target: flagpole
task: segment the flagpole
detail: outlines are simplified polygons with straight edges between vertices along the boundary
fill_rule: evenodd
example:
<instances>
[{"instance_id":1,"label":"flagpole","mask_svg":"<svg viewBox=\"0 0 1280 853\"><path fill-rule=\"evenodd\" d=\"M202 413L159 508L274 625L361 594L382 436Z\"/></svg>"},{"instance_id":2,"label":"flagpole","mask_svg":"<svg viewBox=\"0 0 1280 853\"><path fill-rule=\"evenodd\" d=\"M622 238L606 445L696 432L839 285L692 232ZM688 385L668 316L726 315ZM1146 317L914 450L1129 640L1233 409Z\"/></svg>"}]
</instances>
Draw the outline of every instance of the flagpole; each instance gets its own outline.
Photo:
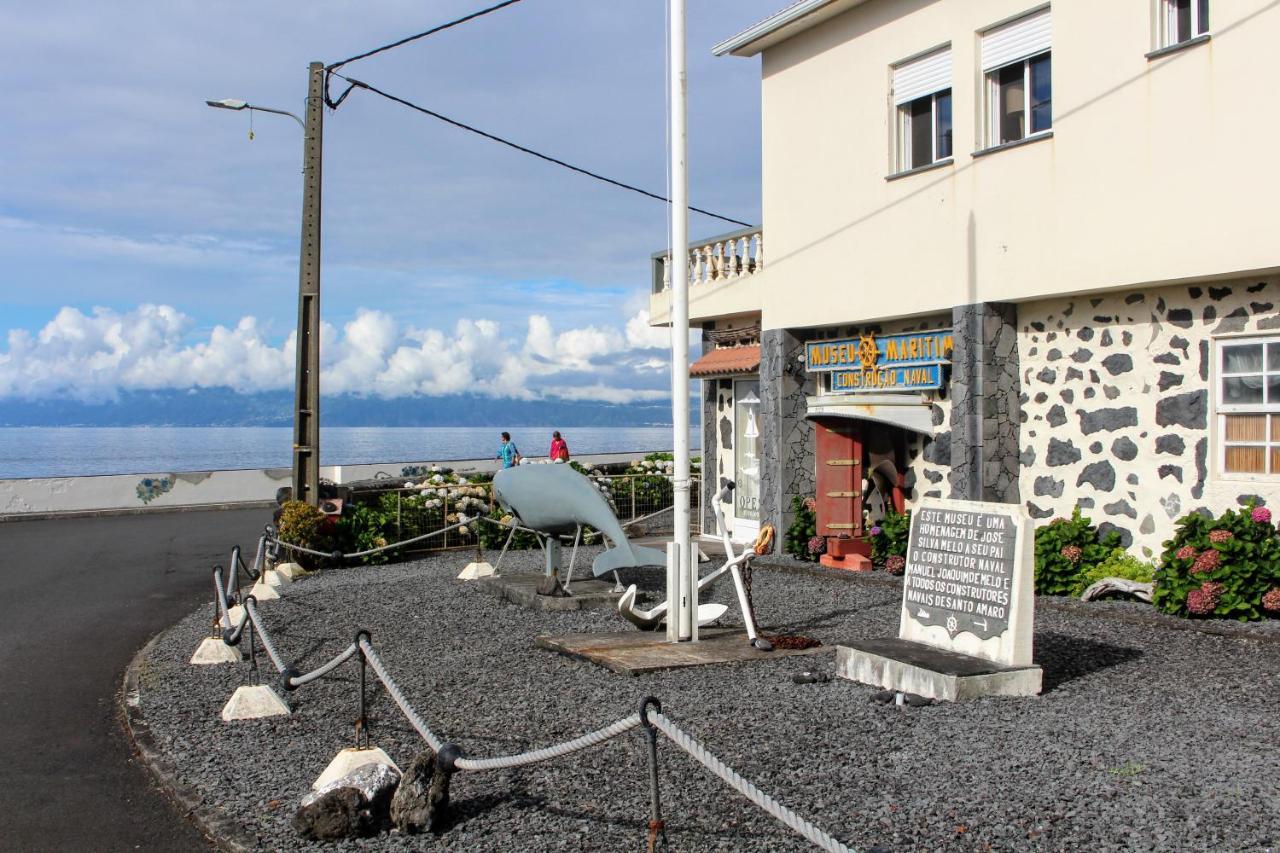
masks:
<instances>
[{"instance_id":1,"label":"flagpole","mask_svg":"<svg viewBox=\"0 0 1280 853\"><path fill-rule=\"evenodd\" d=\"M670 0L670 132L671 265L672 405L674 438L674 531L679 571L678 639L697 641L697 564L691 557L690 538L689 357L688 272L687 85L686 54L686 0Z\"/></svg>"}]
</instances>

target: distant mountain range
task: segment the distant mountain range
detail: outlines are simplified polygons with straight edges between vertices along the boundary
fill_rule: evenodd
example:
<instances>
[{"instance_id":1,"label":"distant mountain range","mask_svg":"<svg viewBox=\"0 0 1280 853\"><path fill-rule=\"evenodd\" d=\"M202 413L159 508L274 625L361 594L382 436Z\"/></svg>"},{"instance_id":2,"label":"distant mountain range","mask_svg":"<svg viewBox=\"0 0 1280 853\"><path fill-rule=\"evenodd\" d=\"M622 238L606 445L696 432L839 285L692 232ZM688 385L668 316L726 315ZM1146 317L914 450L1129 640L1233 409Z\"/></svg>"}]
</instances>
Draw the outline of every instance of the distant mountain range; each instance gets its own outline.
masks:
<instances>
[{"instance_id":1,"label":"distant mountain range","mask_svg":"<svg viewBox=\"0 0 1280 853\"><path fill-rule=\"evenodd\" d=\"M387 399L347 395L321 398L321 418L323 426L425 427L432 426L662 426L671 424L670 404L662 401L624 404L553 399L527 401L464 395ZM229 389L202 389L194 392L170 390L122 392L115 402L85 403L72 400L0 400L0 426L93 426L104 427L151 426L292 426L292 392L237 393Z\"/></svg>"}]
</instances>

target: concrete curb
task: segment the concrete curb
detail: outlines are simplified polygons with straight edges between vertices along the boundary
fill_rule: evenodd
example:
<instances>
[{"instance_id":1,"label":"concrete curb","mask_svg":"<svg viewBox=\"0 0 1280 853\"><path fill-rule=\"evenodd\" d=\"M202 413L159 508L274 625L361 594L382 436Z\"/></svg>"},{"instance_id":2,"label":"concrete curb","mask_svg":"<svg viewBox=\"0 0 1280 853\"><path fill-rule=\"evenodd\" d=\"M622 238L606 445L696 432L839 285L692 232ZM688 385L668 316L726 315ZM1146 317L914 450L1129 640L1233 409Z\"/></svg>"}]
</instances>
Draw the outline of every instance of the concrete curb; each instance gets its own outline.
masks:
<instances>
[{"instance_id":1,"label":"concrete curb","mask_svg":"<svg viewBox=\"0 0 1280 853\"><path fill-rule=\"evenodd\" d=\"M217 849L231 853L250 853L261 848L257 839L248 835L232 820L208 803L197 789L179 781L173 764L163 756L156 743L143 713L140 697L140 675L160 634L156 634L134 657L125 671L121 689L117 695L118 716L139 760L151 772L157 785L172 801L183 815L194 824Z\"/></svg>"},{"instance_id":2,"label":"concrete curb","mask_svg":"<svg viewBox=\"0 0 1280 853\"><path fill-rule=\"evenodd\" d=\"M62 511L0 514L0 524L28 521L64 520L132 515L149 515L217 510L233 510L263 508L273 508L279 505L273 500L258 500L199 504L188 504L173 506L133 508L129 507Z\"/></svg>"},{"instance_id":3,"label":"concrete curb","mask_svg":"<svg viewBox=\"0 0 1280 853\"><path fill-rule=\"evenodd\" d=\"M1266 622L1241 623L1224 619L1203 620L1175 617L1153 610L1123 610L1082 601L1072 597L1036 596L1036 607L1094 619L1109 619L1125 623L1200 633L1208 635L1270 643L1280 643L1280 630L1260 630L1256 627ZM772 556L753 561L753 568L775 571L780 573L810 575L826 578L838 578L848 582L901 590L902 580L900 576L889 576L882 571L870 572L855 572L824 567L787 557Z\"/></svg>"}]
</instances>

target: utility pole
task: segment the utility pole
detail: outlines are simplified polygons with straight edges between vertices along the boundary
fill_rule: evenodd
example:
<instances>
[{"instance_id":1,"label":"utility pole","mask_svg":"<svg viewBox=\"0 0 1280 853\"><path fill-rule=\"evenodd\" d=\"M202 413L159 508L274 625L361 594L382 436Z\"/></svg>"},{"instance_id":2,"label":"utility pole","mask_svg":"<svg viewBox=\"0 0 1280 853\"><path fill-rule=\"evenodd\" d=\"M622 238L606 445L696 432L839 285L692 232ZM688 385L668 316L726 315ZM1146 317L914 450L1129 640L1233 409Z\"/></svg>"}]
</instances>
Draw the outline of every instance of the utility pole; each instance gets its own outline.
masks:
<instances>
[{"instance_id":1,"label":"utility pole","mask_svg":"<svg viewBox=\"0 0 1280 853\"><path fill-rule=\"evenodd\" d=\"M314 505L319 504L320 411L320 366L319 362L321 231L321 212L324 64L313 61L309 67L309 81L304 130L304 152L303 165L304 187L300 246L293 452L293 475L292 498Z\"/></svg>"}]
</instances>

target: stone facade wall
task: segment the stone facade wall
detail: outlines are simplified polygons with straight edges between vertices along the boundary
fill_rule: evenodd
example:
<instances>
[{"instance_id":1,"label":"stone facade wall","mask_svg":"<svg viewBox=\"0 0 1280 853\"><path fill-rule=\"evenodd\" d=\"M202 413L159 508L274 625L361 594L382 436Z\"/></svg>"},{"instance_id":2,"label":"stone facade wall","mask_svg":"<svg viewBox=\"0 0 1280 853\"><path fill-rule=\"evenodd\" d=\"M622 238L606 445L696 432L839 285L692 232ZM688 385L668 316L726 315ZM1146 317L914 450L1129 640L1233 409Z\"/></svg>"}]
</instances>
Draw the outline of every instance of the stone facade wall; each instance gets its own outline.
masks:
<instances>
[{"instance_id":1,"label":"stone facade wall","mask_svg":"<svg viewBox=\"0 0 1280 853\"><path fill-rule=\"evenodd\" d=\"M812 495L815 485L813 423L806 419L806 395L813 393L813 379L806 374L799 358L803 355L805 338L792 330L767 330L762 333L761 344L759 445L762 459L760 485L760 524L773 524L780 536L792 522L791 501L795 495Z\"/></svg>"},{"instance_id":2,"label":"stone facade wall","mask_svg":"<svg viewBox=\"0 0 1280 853\"><path fill-rule=\"evenodd\" d=\"M951 411L951 469L949 479L952 499L1012 503L1019 502L1020 416L1019 354L1017 344L1018 307L1010 304L985 303L955 307L951 321L955 340L950 381Z\"/></svg>"},{"instance_id":3,"label":"stone facade wall","mask_svg":"<svg viewBox=\"0 0 1280 853\"><path fill-rule=\"evenodd\" d=\"M1280 283L1276 279L1209 282L1100 296L1067 297L1018 305L1018 349L1021 362L1022 447L1021 496L1034 520L1068 515L1077 504L1098 524L1119 530L1126 545L1137 555L1157 556L1180 516L1202 507L1216 513L1256 496L1263 502L1280 503L1280 478L1228 478L1214 472L1211 364L1214 337L1280 329Z\"/></svg>"}]
</instances>

